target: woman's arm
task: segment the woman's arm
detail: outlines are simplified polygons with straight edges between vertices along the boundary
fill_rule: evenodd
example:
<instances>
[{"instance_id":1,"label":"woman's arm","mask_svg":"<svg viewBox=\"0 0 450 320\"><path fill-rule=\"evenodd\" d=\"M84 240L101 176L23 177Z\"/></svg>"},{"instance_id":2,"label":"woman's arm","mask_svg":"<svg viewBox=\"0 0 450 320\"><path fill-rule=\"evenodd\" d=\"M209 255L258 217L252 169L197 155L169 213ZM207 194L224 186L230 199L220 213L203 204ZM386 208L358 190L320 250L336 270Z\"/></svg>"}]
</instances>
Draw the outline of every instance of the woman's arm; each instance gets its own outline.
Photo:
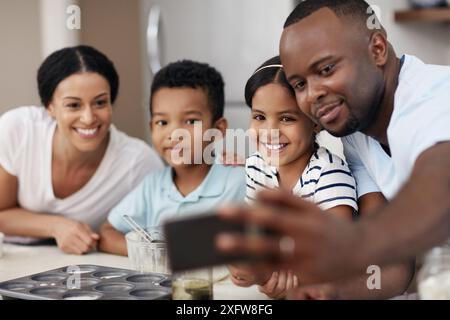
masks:
<instances>
[{"instance_id":1,"label":"woman's arm","mask_svg":"<svg viewBox=\"0 0 450 320\"><path fill-rule=\"evenodd\" d=\"M60 216L41 213L36 213L19 207L17 199L18 185L19 183L17 177L13 176L8 173L0 166L0 199L0 231L8 235L17 236L43 238L54 238L61 250L67 253L81 254L90 251L95 247L98 237L87 224Z\"/></svg>"},{"instance_id":2,"label":"woman's arm","mask_svg":"<svg viewBox=\"0 0 450 320\"><path fill-rule=\"evenodd\" d=\"M103 223L100 229L100 236L99 247L100 251L103 251L109 253L127 256L127 248L125 236L120 232L115 229L108 221Z\"/></svg>"}]
</instances>

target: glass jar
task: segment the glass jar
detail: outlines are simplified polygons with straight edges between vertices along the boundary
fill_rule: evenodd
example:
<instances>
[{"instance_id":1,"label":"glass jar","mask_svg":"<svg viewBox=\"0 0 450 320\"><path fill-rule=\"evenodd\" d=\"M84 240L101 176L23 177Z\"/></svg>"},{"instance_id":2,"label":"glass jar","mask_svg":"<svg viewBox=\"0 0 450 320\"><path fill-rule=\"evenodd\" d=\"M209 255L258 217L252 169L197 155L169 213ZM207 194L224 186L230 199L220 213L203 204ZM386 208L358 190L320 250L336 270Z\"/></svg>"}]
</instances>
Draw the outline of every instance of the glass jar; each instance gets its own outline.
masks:
<instances>
[{"instance_id":1,"label":"glass jar","mask_svg":"<svg viewBox=\"0 0 450 320\"><path fill-rule=\"evenodd\" d=\"M443 245L432 249L426 254L423 266L419 272L418 279L418 290L420 299L425 300L450 300L450 241Z\"/></svg>"},{"instance_id":2,"label":"glass jar","mask_svg":"<svg viewBox=\"0 0 450 320\"><path fill-rule=\"evenodd\" d=\"M139 234L134 231L127 233L125 237L126 239L128 255L131 265L133 269L143 273L155 273L170 274L167 251L167 245L161 229L162 228L156 227L145 228L152 238L153 242L149 242L142 238Z\"/></svg>"},{"instance_id":3,"label":"glass jar","mask_svg":"<svg viewBox=\"0 0 450 320\"><path fill-rule=\"evenodd\" d=\"M180 272L175 273L172 278L172 300L213 300L213 285L212 268L205 268L203 269L198 269L190 271Z\"/></svg>"}]
</instances>

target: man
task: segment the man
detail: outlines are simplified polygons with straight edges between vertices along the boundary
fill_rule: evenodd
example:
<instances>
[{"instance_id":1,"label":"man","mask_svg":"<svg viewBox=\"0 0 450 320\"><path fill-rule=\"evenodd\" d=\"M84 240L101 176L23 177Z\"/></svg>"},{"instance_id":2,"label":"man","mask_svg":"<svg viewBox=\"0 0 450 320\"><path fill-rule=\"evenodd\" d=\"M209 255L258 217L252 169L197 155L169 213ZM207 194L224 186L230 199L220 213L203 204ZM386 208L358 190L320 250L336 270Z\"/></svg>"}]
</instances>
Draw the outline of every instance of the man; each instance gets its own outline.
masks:
<instances>
[{"instance_id":1,"label":"man","mask_svg":"<svg viewBox=\"0 0 450 320\"><path fill-rule=\"evenodd\" d=\"M237 208L225 210L221 213L224 218L244 221L277 230L282 235L281 240L270 238L244 238L233 235L221 235L216 242L222 251L238 251L250 253L271 253L277 257L276 262L266 267L295 269L303 283L317 283L365 273L369 266L399 263L445 241L450 235L450 68L425 64L413 56L397 57L383 28L371 29L366 22L372 17L369 6L364 0L308 0L299 4L286 21L280 43L280 55L288 79L295 91L298 103L303 112L333 135L342 138L347 159L358 184L358 192L364 194L370 192L374 182L390 202L374 214L355 223L345 222L323 213L313 204L281 192L262 192L259 196L259 206L252 208Z\"/></svg>"}]
</instances>

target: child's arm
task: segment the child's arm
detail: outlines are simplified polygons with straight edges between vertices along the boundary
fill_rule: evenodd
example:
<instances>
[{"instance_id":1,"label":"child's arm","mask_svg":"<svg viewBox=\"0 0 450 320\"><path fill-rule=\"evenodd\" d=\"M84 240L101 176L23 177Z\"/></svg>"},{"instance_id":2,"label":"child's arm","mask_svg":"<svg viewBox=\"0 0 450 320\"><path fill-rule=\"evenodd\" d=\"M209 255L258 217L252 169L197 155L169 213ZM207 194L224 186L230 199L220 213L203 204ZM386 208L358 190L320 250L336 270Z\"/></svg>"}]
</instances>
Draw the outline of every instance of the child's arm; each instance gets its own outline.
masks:
<instances>
[{"instance_id":1,"label":"child's arm","mask_svg":"<svg viewBox=\"0 0 450 320\"><path fill-rule=\"evenodd\" d=\"M260 272L256 272L253 266L240 264L241 265L228 265L228 269L230 274L230 278L235 285L243 287L248 287L257 284L263 285L269 280L272 274L271 272L267 273Z\"/></svg>"},{"instance_id":2,"label":"child's arm","mask_svg":"<svg viewBox=\"0 0 450 320\"><path fill-rule=\"evenodd\" d=\"M291 271L286 271L282 270L273 272L271 278L263 285L259 287L260 292L264 293L269 297L275 299L282 299L286 297L286 293L293 289L298 287L299 282L298 281L298 277Z\"/></svg>"},{"instance_id":3,"label":"child's arm","mask_svg":"<svg viewBox=\"0 0 450 320\"><path fill-rule=\"evenodd\" d=\"M349 220L352 220L353 216L353 208L349 206L345 205L341 205L329 209L326 211L338 217Z\"/></svg>"},{"instance_id":4,"label":"child's arm","mask_svg":"<svg viewBox=\"0 0 450 320\"><path fill-rule=\"evenodd\" d=\"M101 227L100 231L99 250L105 252L120 255L127 256L127 247L125 237L122 233L118 231L106 220Z\"/></svg>"}]
</instances>

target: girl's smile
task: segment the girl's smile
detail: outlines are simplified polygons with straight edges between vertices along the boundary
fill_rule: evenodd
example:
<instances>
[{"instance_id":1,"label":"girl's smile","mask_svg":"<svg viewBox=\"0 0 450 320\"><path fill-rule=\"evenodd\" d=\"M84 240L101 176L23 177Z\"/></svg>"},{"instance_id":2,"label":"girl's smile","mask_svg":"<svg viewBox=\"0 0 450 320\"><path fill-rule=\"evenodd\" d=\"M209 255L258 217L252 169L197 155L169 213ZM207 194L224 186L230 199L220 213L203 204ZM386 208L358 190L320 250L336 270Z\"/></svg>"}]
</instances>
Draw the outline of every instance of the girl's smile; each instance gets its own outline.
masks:
<instances>
[{"instance_id":1,"label":"girl's smile","mask_svg":"<svg viewBox=\"0 0 450 320\"><path fill-rule=\"evenodd\" d=\"M285 88L277 84L271 83L257 89L253 98L252 117L251 126L257 133L258 147L260 151L272 165L279 167L291 164L304 156L312 152L315 134L314 129L314 125L310 119L302 113L298 106L294 96Z\"/></svg>"}]
</instances>

